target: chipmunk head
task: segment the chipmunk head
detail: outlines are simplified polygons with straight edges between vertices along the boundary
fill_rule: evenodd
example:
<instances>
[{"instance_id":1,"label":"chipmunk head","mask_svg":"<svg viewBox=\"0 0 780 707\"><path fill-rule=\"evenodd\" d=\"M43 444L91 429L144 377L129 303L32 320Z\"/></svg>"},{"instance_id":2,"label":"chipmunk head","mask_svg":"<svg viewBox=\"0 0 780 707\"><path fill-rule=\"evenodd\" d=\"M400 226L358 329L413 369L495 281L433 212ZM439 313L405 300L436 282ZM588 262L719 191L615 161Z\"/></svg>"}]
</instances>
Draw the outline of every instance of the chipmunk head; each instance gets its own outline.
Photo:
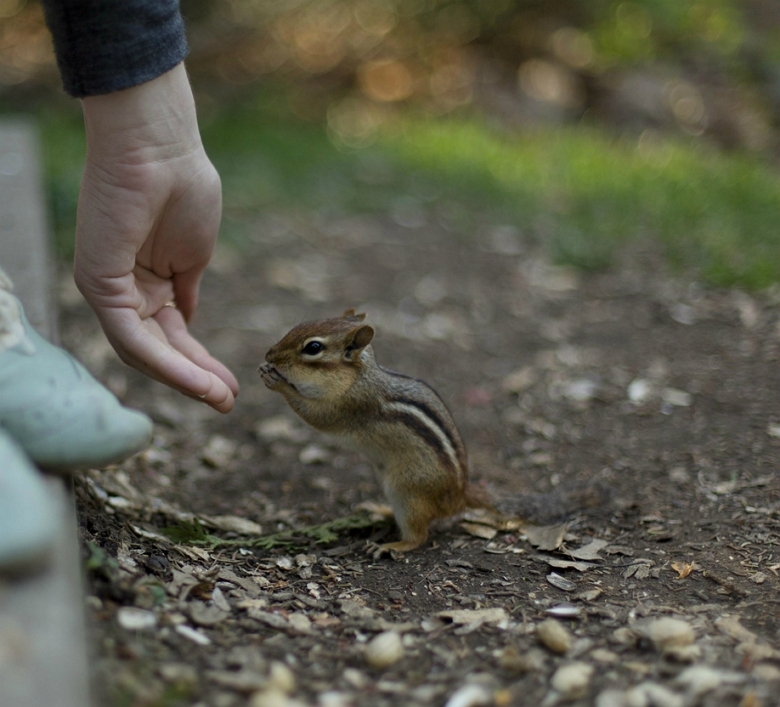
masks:
<instances>
[{"instance_id":1,"label":"chipmunk head","mask_svg":"<svg viewBox=\"0 0 780 707\"><path fill-rule=\"evenodd\" d=\"M349 388L361 371L366 355L371 356L369 347L374 335L374 330L371 326L362 324L366 314L357 314L354 309L348 309L341 317L298 324L266 352L265 360L283 380L276 385L268 385L273 389L282 389L286 385L304 398L316 398L337 397Z\"/></svg>"}]
</instances>

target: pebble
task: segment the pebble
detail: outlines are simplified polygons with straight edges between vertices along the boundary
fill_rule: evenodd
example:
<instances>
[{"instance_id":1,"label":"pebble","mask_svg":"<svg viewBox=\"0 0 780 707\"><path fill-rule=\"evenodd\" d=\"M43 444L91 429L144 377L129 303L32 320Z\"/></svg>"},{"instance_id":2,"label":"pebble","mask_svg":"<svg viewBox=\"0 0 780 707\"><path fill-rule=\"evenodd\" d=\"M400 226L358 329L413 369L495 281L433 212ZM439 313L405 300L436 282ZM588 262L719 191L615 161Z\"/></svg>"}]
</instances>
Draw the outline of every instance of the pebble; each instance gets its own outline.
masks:
<instances>
[{"instance_id":1,"label":"pebble","mask_svg":"<svg viewBox=\"0 0 780 707\"><path fill-rule=\"evenodd\" d=\"M685 646L693 644L696 638L695 630L685 621L668 617L664 617L652 621L644 626L647 637L651 640L658 650L664 651L669 648Z\"/></svg>"},{"instance_id":2,"label":"pebble","mask_svg":"<svg viewBox=\"0 0 780 707\"><path fill-rule=\"evenodd\" d=\"M566 653L571 647L573 640L571 633L558 621L554 619L547 619L537 626L537 636L540 642L550 650L561 655Z\"/></svg>"},{"instance_id":3,"label":"pebble","mask_svg":"<svg viewBox=\"0 0 780 707\"><path fill-rule=\"evenodd\" d=\"M636 644L637 640L637 635L633 630L626 627L621 627L614 630L611 636L611 638L614 642L624 646L632 646Z\"/></svg>"},{"instance_id":4,"label":"pebble","mask_svg":"<svg viewBox=\"0 0 780 707\"><path fill-rule=\"evenodd\" d=\"M363 605L353 600L340 600L339 605L342 613L347 616L354 619L367 620L375 617L375 611L369 607Z\"/></svg>"},{"instance_id":5,"label":"pebble","mask_svg":"<svg viewBox=\"0 0 780 707\"><path fill-rule=\"evenodd\" d=\"M683 325L690 326L696 322L696 314L694 308L689 305L681 303L673 303L669 309L670 315L673 320Z\"/></svg>"},{"instance_id":6,"label":"pebble","mask_svg":"<svg viewBox=\"0 0 780 707\"><path fill-rule=\"evenodd\" d=\"M615 653L606 649L598 648L592 651L590 655L596 662L603 663L614 663L619 661L619 656Z\"/></svg>"},{"instance_id":7,"label":"pebble","mask_svg":"<svg viewBox=\"0 0 780 707\"><path fill-rule=\"evenodd\" d=\"M277 689L268 689L257 693L253 696L248 707L304 707L304 703L296 699L291 698L283 692Z\"/></svg>"},{"instance_id":8,"label":"pebble","mask_svg":"<svg viewBox=\"0 0 780 707\"><path fill-rule=\"evenodd\" d=\"M510 673L517 675L539 671L544 667L545 655L540 649L532 649L522 654L513 646L507 646L498 655L498 660L500 667Z\"/></svg>"},{"instance_id":9,"label":"pebble","mask_svg":"<svg viewBox=\"0 0 780 707\"><path fill-rule=\"evenodd\" d=\"M590 651L594 644L594 640L587 637L583 637L579 638L576 638L573 642L568 655L572 659L576 659Z\"/></svg>"},{"instance_id":10,"label":"pebble","mask_svg":"<svg viewBox=\"0 0 780 707\"><path fill-rule=\"evenodd\" d=\"M293 569L293 559L288 556L282 556L275 559L275 564L278 568L282 570L289 571Z\"/></svg>"},{"instance_id":11,"label":"pebble","mask_svg":"<svg viewBox=\"0 0 780 707\"><path fill-rule=\"evenodd\" d=\"M687 407L691 405L693 400L692 395L682 390L671 388L664 388L661 394L661 397L663 401L673 406L683 407Z\"/></svg>"},{"instance_id":12,"label":"pebble","mask_svg":"<svg viewBox=\"0 0 780 707\"><path fill-rule=\"evenodd\" d=\"M157 620L154 613L147 610L134 607L121 607L117 613L117 620L121 627L127 630L141 631L154 629L157 625Z\"/></svg>"},{"instance_id":13,"label":"pebble","mask_svg":"<svg viewBox=\"0 0 780 707\"><path fill-rule=\"evenodd\" d=\"M654 392L653 384L647 379L638 378L632 381L629 385L627 390L627 394L630 401L635 404L640 405L650 400Z\"/></svg>"},{"instance_id":14,"label":"pebble","mask_svg":"<svg viewBox=\"0 0 780 707\"><path fill-rule=\"evenodd\" d=\"M720 686L722 682L720 671L704 665L696 665L688 668L678 675L674 682L678 685L684 688L692 694L697 696L713 690Z\"/></svg>"},{"instance_id":15,"label":"pebble","mask_svg":"<svg viewBox=\"0 0 780 707\"><path fill-rule=\"evenodd\" d=\"M461 687L445 702L445 707L486 707L493 704L492 694L486 688L480 685L472 684Z\"/></svg>"},{"instance_id":16,"label":"pebble","mask_svg":"<svg viewBox=\"0 0 780 707\"><path fill-rule=\"evenodd\" d=\"M167 682L183 684L192 684L197 683L198 677L197 673L194 667L185 663L165 663L161 664L157 670L158 674Z\"/></svg>"},{"instance_id":17,"label":"pebble","mask_svg":"<svg viewBox=\"0 0 780 707\"><path fill-rule=\"evenodd\" d=\"M652 665L637 661L626 661L622 663L622 667L633 673L638 677L646 677L652 670Z\"/></svg>"},{"instance_id":18,"label":"pebble","mask_svg":"<svg viewBox=\"0 0 780 707\"><path fill-rule=\"evenodd\" d=\"M352 687L358 690L363 689L367 683L367 677L360 671L354 668L346 668L343 673L344 680Z\"/></svg>"},{"instance_id":19,"label":"pebble","mask_svg":"<svg viewBox=\"0 0 780 707\"><path fill-rule=\"evenodd\" d=\"M292 612L287 618L290 625L293 629L301 633L310 633L312 629L310 620L303 612Z\"/></svg>"},{"instance_id":20,"label":"pebble","mask_svg":"<svg viewBox=\"0 0 780 707\"><path fill-rule=\"evenodd\" d=\"M546 610L546 613L557 618L576 618L582 615L582 611L580 607L569 604L560 604Z\"/></svg>"},{"instance_id":21,"label":"pebble","mask_svg":"<svg viewBox=\"0 0 780 707\"><path fill-rule=\"evenodd\" d=\"M443 686L439 685L424 684L413 688L409 693L411 698L425 704L430 703L437 699L444 690Z\"/></svg>"},{"instance_id":22,"label":"pebble","mask_svg":"<svg viewBox=\"0 0 780 707\"><path fill-rule=\"evenodd\" d=\"M593 399L599 391L600 387L599 383L592 379L584 378L572 381L567 384L564 390L564 395L571 400L584 403Z\"/></svg>"},{"instance_id":23,"label":"pebble","mask_svg":"<svg viewBox=\"0 0 780 707\"><path fill-rule=\"evenodd\" d=\"M296 683L294 674L284 663L277 661L273 661L270 666L269 673L269 687L279 690L287 694L291 694L295 689Z\"/></svg>"},{"instance_id":24,"label":"pebble","mask_svg":"<svg viewBox=\"0 0 780 707\"><path fill-rule=\"evenodd\" d=\"M318 704L321 707L352 707L354 703L351 695L347 693L334 690L322 693L318 697Z\"/></svg>"},{"instance_id":25,"label":"pebble","mask_svg":"<svg viewBox=\"0 0 780 707\"><path fill-rule=\"evenodd\" d=\"M547 582L559 589L568 592L575 591L577 587L575 583L552 571L546 578Z\"/></svg>"},{"instance_id":26,"label":"pebble","mask_svg":"<svg viewBox=\"0 0 780 707\"><path fill-rule=\"evenodd\" d=\"M587 693L594 670L593 666L583 662L575 662L570 664L560 667L554 674L551 680L551 687L559 693L565 700L574 700L582 698Z\"/></svg>"},{"instance_id":27,"label":"pebble","mask_svg":"<svg viewBox=\"0 0 780 707\"><path fill-rule=\"evenodd\" d=\"M500 623L507 620L509 616L505 609L499 607L495 608L473 609L448 610L439 612L436 616L440 618L450 619L454 624L467 625L478 623Z\"/></svg>"},{"instance_id":28,"label":"pebble","mask_svg":"<svg viewBox=\"0 0 780 707\"><path fill-rule=\"evenodd\" d=\"M236 442L220 435L213 435L201 452L201 456L204 462L215 468L221 468L227 465L234 457L238 446Z\"/></svg>"},{"instance_id":29,"label":"pebble","mask_svg":"<svg viewBox=\"0 0 780 707\"><path fill-rule=\"evenodd\" d=\"M675 678L675 683L683 687L692 695L699 696L716 689L723 683L736 684L745 681L745 676L740 673L714 668L704 665L697 665L687 668Z\"/></svg>"},{"instance_id":30,"label":"pebble","mask_svg":"<svg viewBox=\"0 0 780 707\"><path fill-rule=\"evenodd\" d=\"M386 631L377 635L366 645L365 652L366 661L372 667L379 669L385 669L397 663L404 656L404 651L400 635L394 631Z\"/></svg>"},{"instance_id":31,"label":"pebble","mask_svg":"<svg viewBox=\"0 0 780 707\"><path fill-rule=\"evenodd\" d=\"M625 707L684 707L685 703L685 699L662 685L648 681L640 684L626 692L625 697Z\"/></svg>"},{"instance_id":32,"label":"pebble","mask_svg":"<svg viewBox=\"0 0 780 707\"><path fill-rule=\"evenodd\" d=\"M758 663L754 668L752 673L755 678L764 681L780 681L780 668L777 667L769 663Z\"/></svg>"},{"instance_id":33,"label":"pebble","mask_svg":"<svg viewBox=\"0 0 780 707\"><path fill-rule=\"evenodd\" d=\"M663 653L666 658L682 663L691 663L700 659L702 655L701 647L695 644L691 644L686 646L671 646L663 650Z\"/></svg>"},{"instance_id":34,"label":"pebble","mask_svg":"<svg viewBox=\"0 0 780 707\"><path fill-rule=\"evenodd\" d=\"M309 444L302 449L299 454L299 460L302 464L306 465L323 464L329 461L331 456L328 450L316 444Z\"/></svg>"},{"instance_id":35,"label":"pebble","mask_svg":"<svg viewBox=\"0 0 780 707\"><path fill-rule=\"evenodd\" d=\"M267 683L266 678L258 672L248 669L242 669L237 671L231 670L209 670L205 671L205 677L210 681L222 687L242 693L252 693L265 687Z\"/></svg>"},{"instance_id":36,"label":"pebble","mask_svg":"<svg viewBox=\"0 0 780 707\"><path fill-rule=\"evenodd\" d=\"M600 693L596 698L594 703L595 707L626 707L627 704L625 694L622 690L612 689L607 689Z\"/></svg>"},{"instance_id":37,"label":"pebble","mask_svg":"<svg viewBox=\"0 0 780 707\"><path fill-rule=\"evenodd\" d=\"M521 393L531 386L535 381L537 376L532 366L527 366L514 371L504 378L501 385L503 391L510 393Z\"/></svg>"},{"instance_id":38,"label":"pebble","mask_svg":"<svg viewBox=\"0 0 780 707\"><path fill-rule=\"evenodd\" d=\"M256 424L255 431L256 436L263 441L270 442L282 440L288 442L303 442L308 436L307 431L297 425L288 416L282 415L263 419Z\"/></svg>"}]
</instances>

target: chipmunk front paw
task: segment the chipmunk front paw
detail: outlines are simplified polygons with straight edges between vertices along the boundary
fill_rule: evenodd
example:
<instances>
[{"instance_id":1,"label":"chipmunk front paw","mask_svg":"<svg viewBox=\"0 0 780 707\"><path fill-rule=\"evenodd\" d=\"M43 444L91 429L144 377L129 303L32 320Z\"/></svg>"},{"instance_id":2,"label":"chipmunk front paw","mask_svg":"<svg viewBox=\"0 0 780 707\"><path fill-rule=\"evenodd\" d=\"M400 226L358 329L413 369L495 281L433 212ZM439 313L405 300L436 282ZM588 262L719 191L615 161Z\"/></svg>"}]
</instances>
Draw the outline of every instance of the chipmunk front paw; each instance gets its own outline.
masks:
<instances>
[{"instance_id":1,"label":"chipmunk front paw","mask_svg":"<svg viewBox=\"0 0 780 707\"><path fill-rule=\"evenodd\" d=\"M268 363L263 363L258 369L265 386L271 389L278 387L282 384L286 383L286 380L272 364Z\"/></svg>"}]
</instances>

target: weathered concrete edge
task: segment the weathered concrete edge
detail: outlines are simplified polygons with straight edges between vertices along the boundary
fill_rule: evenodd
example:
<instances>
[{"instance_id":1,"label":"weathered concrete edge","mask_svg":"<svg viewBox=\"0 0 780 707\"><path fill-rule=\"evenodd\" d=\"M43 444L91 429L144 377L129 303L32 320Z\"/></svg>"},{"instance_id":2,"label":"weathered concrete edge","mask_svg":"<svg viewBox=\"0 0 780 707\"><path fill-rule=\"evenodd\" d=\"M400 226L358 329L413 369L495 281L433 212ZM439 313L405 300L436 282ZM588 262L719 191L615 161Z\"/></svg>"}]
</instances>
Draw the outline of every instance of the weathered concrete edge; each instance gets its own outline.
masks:
<instances>
[{"instance_id":1,"label":"weathered concrete edge","mask_svg":"<svg viewBox=\"0 0 780 707\"><path fill-rule=\"evenodd\" d=\"M60 532L52 566L45 572L29 579L9 584L0 591L0 620L5 626L19 629L25 647L5 670L0 670L0 706L10 707L88 707L90 702L86 634L84 626L84 597L74 499L62 479L51 478L49 485L60 514ZM30 119L0 120L0 216L0 264L16 282L16 290L31 321L41 333L56 341L57 333L53 264L40 167L41 163L37 130Z\"/></svg>"}]
</instances>

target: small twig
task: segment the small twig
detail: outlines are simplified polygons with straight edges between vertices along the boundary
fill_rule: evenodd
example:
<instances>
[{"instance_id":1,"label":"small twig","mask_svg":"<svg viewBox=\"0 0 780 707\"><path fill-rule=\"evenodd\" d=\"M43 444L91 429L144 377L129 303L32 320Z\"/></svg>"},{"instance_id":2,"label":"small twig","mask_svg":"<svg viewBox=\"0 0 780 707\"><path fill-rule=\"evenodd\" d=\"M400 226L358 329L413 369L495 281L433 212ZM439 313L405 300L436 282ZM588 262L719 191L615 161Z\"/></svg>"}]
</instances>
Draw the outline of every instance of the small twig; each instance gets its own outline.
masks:
<instances>
[{"instance_id":1,"label":"small twig","mask_svg":"<svg viewBox=\"0 0 780 707\"><path fill-rule=\"evenodd\" d=\"M701 576L719 585L728 591L742 597L750 596L750 593L737 587L733 581L718 574L716 574L711 571L703 571Z\"/></svg>"}]
</instances>

